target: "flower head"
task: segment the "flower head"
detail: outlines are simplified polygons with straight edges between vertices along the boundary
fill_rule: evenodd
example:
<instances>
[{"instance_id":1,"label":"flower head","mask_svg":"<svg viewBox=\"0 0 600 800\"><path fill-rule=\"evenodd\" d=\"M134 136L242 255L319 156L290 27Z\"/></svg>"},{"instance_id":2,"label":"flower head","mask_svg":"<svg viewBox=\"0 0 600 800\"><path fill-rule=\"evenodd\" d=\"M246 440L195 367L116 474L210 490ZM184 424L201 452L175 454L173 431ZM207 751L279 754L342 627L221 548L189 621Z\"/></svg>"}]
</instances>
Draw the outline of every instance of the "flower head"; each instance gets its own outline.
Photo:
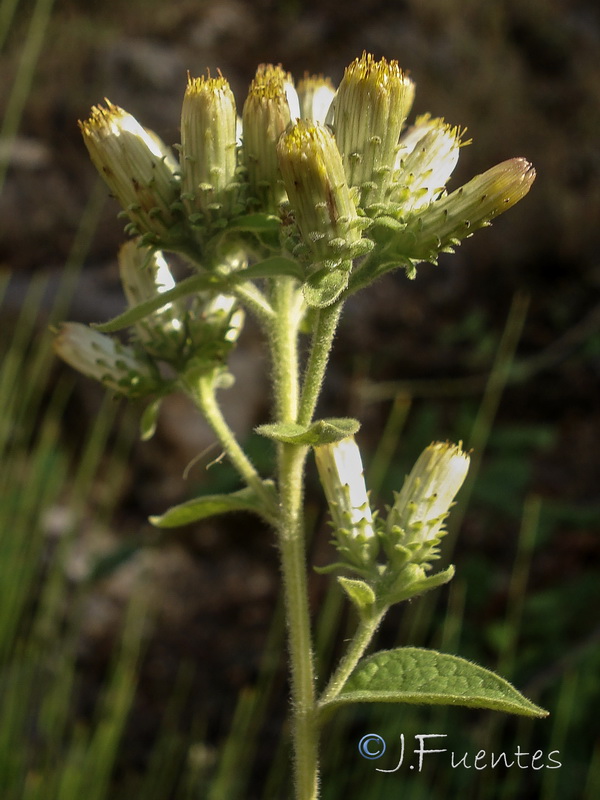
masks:
<instances>
[{"instance_id":1,"label":"flower head","mask_svg":"<svg viewBox=\"0 0 600 800\"><path fill-rule=\"evenodd\" d=\"M446 124L440 119L433 120L427 116L422 118L400 140L400 148L396 158L396 166L390 199L399 204L403 214L411 213L428 206L445 192L445 187L458 161L460 148L465 144L461 139L463 132L458 128Z\"/></svg>"},{"instance_id":2,"label":"flower head","mask_svg":"<svg viewBox=\"0 0 600 800\"><path fill-rule=\"evenodd\" d=\"M142 246L136 239L123 244L118 254L118 262L121 281L129 306L134 307L174 288L176 283L162 252ZM180 351L186 336L184 314L177 304L171 302L135 323L135 333L137 338L143 345L146 351L159 358L168 359L174 354Z\"/></svg>"},{"instance_id":3,"label":"flower head","mask_svg":"<svg viewBox=\"0 0 600 800\"><path fill-rule=\"evenodd\" d=\"M316 462L321 483L326 496L334 527L338 551L353 565L364 569L373 564L378 550L378 541L374 530L373 519L366 488L360 452L353 436L334 443L314 447Z\"/></svg>"},{"instance_id":4,"label":"flower head","mask_svg":"<svg viewBox=\"0 0 600 800\"><path fill-rule=\"evenodd\" d=\"M436 556L436 545L445 532L443 526L455 497L466 478L470 459L460 446L441 442L437 442L428 446L420 456L396 497L393 506L388 514L384 544L392 561L396 559L400 550L404 557L408 554L413 562L426 561Z\"/></svg>"},{"instance_id":5,"label":"flower head","mask_svg":"<svg viewBox=\"0 0 600 800\"><path fill-rule=\"evenodd\" d=\"M479 228L490 224L492 219L510 208L528 193L536 176L535 170L525 158L515 158L501 163L479 175L447 196L441 197L422 209L418 209L408 218L405 228L394 238L394 246L399 256L422 260L435 261L439 253L450 249Z\"/></svg>"},{"instance_id":6,"label":"flower head","mask_svg":"<svg viewBox=\"0 0 600 800\"><path fill-rule=\"evenodd\" d=\"M227 217L233 209L235 191L238 187L234 183L237 161L236 131L237 121L235 100L228 82L220 75L215 78L208 77L189 78L183 101L181 121L181 149L182 197L189 214L198 214L202 216L197 222L206 224L215 218Z\"/></svg>"},{"instance_id":7,"label":"flower head","mask_svg":"<svg viewBox=\"0 0 600 800\"><path fill-rule=\"evenodd\" d=\"M85 325L71 322L60 324L53 343L56 354L73 367L87 376L102 382L106 386L116 392L132 397L142 397L155 393L161 388L162 382L158 374L149 361L139 357L132 347L124 345L115 339L92 329Z\"/></svg>"},{"instance_id":8,"label":"flower head","mask_svg":"<svg viewBox=\"0 0 600 800\"><path fill-rule=\"evenodd\" d=\"M399 67L397 61L375 60L372 55L364 53L360 58L355 60L347 67L334 100L334 127L336 138L343 160L349 185L360 190L360 205L365 208L385 201L391 184L400 134L414 99L414 84Z\"/></svg>"},{"instance_id":9,"label":"flower head","mask_svg":"<svg viewBox=\"0 0 600 800\"><path fill-rule=\"evenodd\" d=\"M335 266L345 258L351 257L351 246L361 240L361 224L346 180L341 157L333 136L324 125L300 120L282 135L277 146L277 153L285 187L301 235L311 252L313 260L317 262L330 262L330 266Z\"/></svg>"},{"instance_id":10,"label":"flower head","mask_svg":"<svg viewBox=\"0 0 600 800\"><path fill-rule=\"evenodd\" d=\"M173 205L179 198L178 175L178 164L169 148L153 133L143 128L132 115L107 100L106 107L95 106L87 120L79 123L87 149L95 166L137 229L139 233L161 238L168 238L177 221Z\"/></svg>"},{"instance_id":11,"label":"flower head","mask_svg":"<svg viewBox=\"0 0 600 800\"><path fill-rule=\"evenodd\" d=\"M331 105L335 95L335 90L330 80L321 76L306 76L298 82L297 93L300 104L300 115L303 119L324 124L327 120Z\"/></svg>"},{"instance_id":12,"label":"flower head","mask_svg":"<svg viewBox=\"0 0 600 800\"><path fill-rule=\"evenodd\" d=\"M299 104L291 77L280 66L260 65L250 87L243 111L243 162L247 172L250 196L262 210L276 212L280 203L285 199L285 192L281 178L276 152L277 142L291 120L300 115Z\"/></svg>"}]
</instances>

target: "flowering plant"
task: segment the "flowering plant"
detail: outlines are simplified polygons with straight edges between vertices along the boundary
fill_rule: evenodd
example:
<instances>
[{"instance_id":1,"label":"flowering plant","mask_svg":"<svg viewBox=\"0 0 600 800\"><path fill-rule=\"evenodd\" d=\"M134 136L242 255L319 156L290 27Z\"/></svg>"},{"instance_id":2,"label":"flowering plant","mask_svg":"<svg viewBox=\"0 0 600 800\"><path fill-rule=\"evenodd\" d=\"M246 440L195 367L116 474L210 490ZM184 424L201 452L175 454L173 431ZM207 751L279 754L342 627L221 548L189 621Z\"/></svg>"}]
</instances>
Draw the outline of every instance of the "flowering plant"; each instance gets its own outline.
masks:
<instances>
[{"instance_id":1,"label":"flowering plant","mask_svg":"<svg viewBox=\"0 0 600 800\"><path fill-rule=\"evenodd\" d=\"M231 495L195 498L151 519L156 526L173 527L225 511L246 510L259 514L276 532L281 560L289 639L296 800L318 798L318 739L325 711L343 703L372 701L464 704L542 717L546 714L499 677L468 662L433 651L402 648L362 658L382 618L392 604L419 595L452 579L454 567L432 574L449 509L466 476L470 459L460 446L437 442L425 449L384 519L371 509L355 435L360 422L348 418L315 420L314 415L336 329L346 298L399 266L412 279L420 262L432 262L524 197L536 174L522 157L505 161L449 193L445 188L465 143L464 132L426 114L407 127L415 85L396 63L364 54L347 68L337 91L323 78L306 78L295 85L283 68L261 64L252 83L239 120L231 87L222 76L189 78L183 101L179 158L153 133L144 129L131 115L107 101L79 125L93 162L121 205L131 239L118 254L128 310L110 322L90 328L67 322L56 331L55 350L68 363L118 393L150 400L143 418L143 436L151 436L162 397L173 391L185 391L205 417L245 485ZM338 561L330 566L359 615L356 633L325 689L318 694L308 602L303 504L305 462L312 448L330 512ZM274 478L261 476L223 418L216 392L232 385L226 358L236 342L247 312L254 315L262 329L272 362L273 420L256 430L277 444L277 469ZM190 266L190 275L176 284L163 253L179 252ZM132 330L128 345L109 335L124 328ZM307 359L300 358L299 340L310 336Z\"/></svg>"}]
</instances>

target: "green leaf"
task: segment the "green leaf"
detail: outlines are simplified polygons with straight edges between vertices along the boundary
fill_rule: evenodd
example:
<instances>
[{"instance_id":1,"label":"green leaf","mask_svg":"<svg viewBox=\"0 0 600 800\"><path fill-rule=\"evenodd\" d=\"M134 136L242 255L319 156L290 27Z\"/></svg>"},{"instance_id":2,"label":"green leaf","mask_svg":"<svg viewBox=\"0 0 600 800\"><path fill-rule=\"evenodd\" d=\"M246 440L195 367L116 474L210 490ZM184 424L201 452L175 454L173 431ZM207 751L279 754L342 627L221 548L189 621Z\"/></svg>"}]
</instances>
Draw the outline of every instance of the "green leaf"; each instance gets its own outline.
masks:
<instances>
[{"instance_id":1,"label":"green leaf","mask_svg":"<svg viewBox=\"0 0 600 800\"><path fill-rule=\"evenodd\" d=\"M308 305L315 308L324 308L333 304L347 287L350 273L346 270L323 268L309 277L303 288L304 297Z\"/></svg>"},{"instance_id":2,"label":"green leaf","mask_svg":"<svg viewBox=\"0 0 600 800\"><path fill-rule=\"evenodd\" d=\"M227 230L234 230L255 233L277 233L281 226L281 222L278 216L262 213L256 213L238 217L232 220L227 227Z\"/></svg>"},{"instance_id":3,"label":"green leaf","mask_svg":"<svg viewBox=\"0 0 600 800\"><path fill-rule=\"evenodd\" d=\"M181 281L172 289L147 300L131 308L109 321L92 325L96 329L104 333L119 331L138 322L169 303L193 293L213 289L217 291L224 289L229 285L230 277L226 278L210 273L204 273L197 275L193 275Z\"/></svg>"},{"instance_id":4,"label":"green leaf","mask_svg":"<svg viewBox=\"0 0 600 800\"><path fill-rule=\"evenodd\" d=\"M150 403L143 412L140 421L140 436L142 441L147 441L151 439L155 432L161 403L163 398L158 398Z\"/></svg>"},{"instance_id":5,"label":"green leaf","mask_svg":"<svg viewBox=\"0 0 600 800\"><path fill-rule=\"evenodd\" d=\"M244 280L250 280L285 275L297 278L299 280L303 280L304 274L300 266L296 261L280 256L272 256L258 263L238 272L232 274L232 277L236 283L240 282L240 277Z\"/></svg>"},{"instance_id":6,"label":"green leaf","mask_svg":"<svg viewBox=\"0 0 600 800\"><path fill-rule=\"evenodd\" d=\"M371 586L364 581L356 579L352 579L340 576L337 580L351 601L357 608L359 612L363 612L374 605L376 598L375 594Z\"/></svg>"},{"instance_id":7,"label":"green leaf","mask_svg":"<svg viewBox=\"0 0 600 800\"><path fill-rule=\"evenodd\" d=\"M248 511L257 513L264 517L270 517L264 503L251 488L245 488L227 495L208 495L194 499L172 507L160 516L149 517L150 522L158 528L173 528L189 524L219 514L238 511ZM272 482L265 481L265 486L273 487Z\"/></svg>"},{"instance_id":8,"label":"green leaf","mask_svg":"<svg viewBox=\"0 0 600 800\"><path fill-rule=\"evenodd\" d=\"M288 444L316 446L336 442L356 433L360 427L359 421L351 418L330 418L316 421L306 427L296 423L275 423L262 425L256 428L256 432L265 437Z\"/></svg>"},{"instance_id":9,"label":"green leaf","mask_svg":"<svg viewBox=\"0 0 600 800\"><path fill-rule=\"evenodd\" d=\"M326 705L357 702L395 702L416 704L451 705L491 709L533 717L546 717L548 712L529 701L504 679L490 671L459 657L425 649L409 647L378 652L362 660L355 669L338 695Z\"/></svg>"},{"instance_id":10,"label":"green leaf","mask_svg":"<svg viewBox=\"0 0 600 800\"><path fill-rule=\"evenodd\" d=\"M225 275L206 273L191 276L181 281L172 289L158 295L131 308L109 321L92 325L96 329L103 333L117 332L138 322L169 303L191 294L211 290L215 292L226 292L238 284L257 279L282 275L287 275L302 280L303 274L298 264L293 260L278 256L273 256L247 268Z\"/></svg>"},{"instance_id":11,"label":"green leaf","mask_svg":"<svg viewBox=\"0 0 600 800\"><path fill-rule=\"evenodd\" d=\"M387 605L392 605L417 596L447 583L454 577L455 571L454 565L450 565L444 570L429 576L425 577L422 569L414 565L408 565L399 574L398 579L394 585L381 595L382 602ZM413 580L410 580L411 571L416 571L420 570L424 576Z\"/></svg>"}]
</instances>

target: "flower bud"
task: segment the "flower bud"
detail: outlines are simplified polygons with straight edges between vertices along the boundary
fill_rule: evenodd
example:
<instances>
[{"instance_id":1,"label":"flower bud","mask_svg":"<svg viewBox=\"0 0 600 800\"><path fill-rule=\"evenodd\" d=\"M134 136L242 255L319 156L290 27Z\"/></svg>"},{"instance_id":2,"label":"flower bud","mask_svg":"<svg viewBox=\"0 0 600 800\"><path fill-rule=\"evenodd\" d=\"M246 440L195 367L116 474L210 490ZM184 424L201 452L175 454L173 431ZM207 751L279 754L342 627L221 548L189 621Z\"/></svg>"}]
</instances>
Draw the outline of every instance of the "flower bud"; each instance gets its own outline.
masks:
<instances>
[{"instance_id":1,"label":"flower bud","mask_svg":"<svg viewBox=\"0 0 600 800\"><path fill-rule=\"evenodd\" d=\"M445 532L443 525L454 499L465 479L469 468L469 457L459 445L437 442L427 447L420 456L400 491L396 494L394 504L388 515L385 541L391 557L394 561L396 545L409 550L415 563L435 556L435 547Z\"/></svg>"},{"instance_id":2,"label":"flower bud","mask_svg":"<svg viewBox=\"0 0 600 800\"><path fill-rule=\"evenodd\" d=\"M378 541L374 530L373 519L366 488L361 458L359 449L353 437L348 437L335 443L317 446L314 449L318 473L326 496L334 527L338 550L346 559L359 568L368 568L373 563L378 551Z\"/></svg>"},{"instance_id":3,"label":"flower bud","mask_svg":"<svg viewBox=\"0 0 600 800\"><path fill-rule=\"evenodd\" d=\"M146 130L130 114L106 100L107 107L94 106L88 120L79 123L85 143L92 161L141 235L147 233L159 239L167 239L177 220L172 206L179 198L177 170L178 164L169 148L152 132Z\"/></svg>"},{"instance_id":4,"label":"flower bud","mask_svg":"<svg viewBox=\"0 0 600 800\"><path fill-rule=\"evenodd\" d=\"M280 138L277 149L282 176L301 236L317 264L323 262L332 267L353 256L355 250L353 246L360 242L362 225L346 181L341 157L333 136L325 126L300 120Z\"/></svg>"},{"instance_id":5,"label":"flower bud","mask_svg":"<svg viewBox=\"0 0 600 800\"><path fill-rule=\"evenodd\" d=\"M458 161L461 145L461 129L444 124L442 120L435 120L426 125L414 126L418 139L410 151L405 149L408 140L401 142L391 199L401 205L401 213L407 213L424 208L440 196Z\"/></svg>"},{"instance_id":6,"label":"flower bud","mask_svg":"<svg viewBox=\"0 0 600 800\"><path fill-rule=\"evenodd\" d=\"M279 204L286 198L277 160L276 145L281 135L294 116L299 116L298 99L289 76L281 68L270 65L261 65L258 69L249 91L243 110L243 161L246 168L251 197L258 203L261 210L277 213Z\"/></svg>"},{"instance_id":7,"label":"flower bud","mask_svg":"<svg viewBox=\"0 0 600 800\"><path fill-rule=\"evenodd\" d=\"M326 121L329 110L335 94L335 90L330 80L319 76L306 76L298 82L297 92L300 103L301 118L307 120L324 124Z\"/></svg>"},{"instance_id":8,"label":"flower bud","mask_svg":"<svg viewBox=\"0 0 600 800\"><path fill-rule=\"evenodd\" d=\"M118 256L119 271L123 287L129 306L134 307L175 287L175 281L161 252L141 246L138 241L129 241L121 247ZM147 351L160 358L168 359L172 353L179 351L186 334L183 321L184 315L176 303L168 303L135 324L136 335Z\"/></svg>"},{"instance_id":9,"label":"flower bud","mask_svg":"<svg viewBox=\"0 0 600 800\"><path fill-rule=\"evenodd\" d=\"M514 158L501 163L473 179L447 196L434 201L427 208L411 217L406 227L395 235L392 244L393 250L399 259L406 258L435 261L440 252L448 250L470 235L478 228L488 225L492 219L512 207L527 194L535 178L535 170L525 158Z\"/></svg>"},{"instance_id":10,"label":"flower bud","mask_svg":"<svg viewBox=\"0 0 600 800\"><path fill-rule=\"evenodd\" d=\"M85 375L100 381L107 387L116 392L132 397L142 397L156 392L161 386L161 381L150 362L139 358L132 347L124 345L116 339L100 333L80 323L63 323L59 327L53 343L55 353L71 366Z\"/></svg>"},{"instance_id":11,"label":"flower bud","mask_svg":"<svg viewBox=\"0 0 600 800\"><path fill-rule=\"evenodd\" d=\"M181 138L182 198L189 214L199 213L203 215L203 222L208 222L216 216L226 216L232 211L235 173L237 164L237 151L236 136L237 118L234 96L227 81L220 75L216 78L189 78L183 102L181 121Z\"/></svg>"},{"instance_id":12,"label":"flower bud","mask_svg":"<svg viewBox=\"0 0 600 800\"><path fill-rule=\"evenodd\" d=\"M218 294L205 303L203 307L202 317L206 324L214 327L215 331L220 330L224 341L233 344L237 341L241 333L245 319L245 313L243 308L239 307L238 302L235 297L230 295Z\"/></svg>"},{"instance_id":13,"label":"flower bud","mask_svg":"<svg viewBox=\"0 0 600 800\"><path fill-rule=\"evenodd\" d=\"M388 62L385 58L376 63L372 55L364 53L347 67L334 101L334 128L337 143L343 158L348 184L360 190L360 206L364 208L385 201L392 180L400 133L414 100L414 84L401 70L396 61Z\"/></svg>"}]
</instances>

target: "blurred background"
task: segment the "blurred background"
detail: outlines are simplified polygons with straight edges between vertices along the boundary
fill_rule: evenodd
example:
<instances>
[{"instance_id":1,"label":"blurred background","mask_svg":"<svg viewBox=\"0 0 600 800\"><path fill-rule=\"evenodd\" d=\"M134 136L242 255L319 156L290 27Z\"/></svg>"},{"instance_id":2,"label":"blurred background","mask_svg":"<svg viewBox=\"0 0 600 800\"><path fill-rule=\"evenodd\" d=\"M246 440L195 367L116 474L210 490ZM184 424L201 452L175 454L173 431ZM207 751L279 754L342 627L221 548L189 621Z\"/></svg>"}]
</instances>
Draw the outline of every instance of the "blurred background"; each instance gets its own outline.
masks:
<instances>
[{"instance_id":1,"label":"blurred background","mask_svg":"<svg viewBox=\"0 0 600 800\"><path fill-rule=\"evenodd\" d=\"M472 473L455 509L444 555L457 566L456 580L423 601L391 611L377 639L379 648L410 644L439 648L496 669L552 715L534 723L485 712L397 707L351 709L338 714L325 731L323 798L370 798L574 799L600 797L600 622L600 179L600 9L594 0L442 0L356 1L127 0L0 0L0 290L0 785L3 799L155 798L264 799L288 797L287 690L277 557L271 534L252 518L239 515L161 534L146 518L199 493L235 489L238 482L225 462L206 467L218 450L186 469L213 438L182 397L165 403L153 441L139 443L140 407L125 406L53 359L47 327L60 320L100 321L124 309L115 263L124 225L87 157L76 123L106 96L170 143L176 143L187 69L194 76L219 69L230 80L240 108L258 62L280 63L297 77L320 72L339 82L345 66L364 50L398 61L417 84L413 115L428 112L467 128L473 144L463 149L451 189L503 159L524 155L537 169L537 181L524 201L434 266L422 264L413 283L398 271L352 299L346 307L320 409L323 416L356 415L374 504L384 508L421 450L433 439L461 440L474 451ZM431 757L423 772L379 773L357 753L357 742L368 732L378 732L396 754L401 734L443 733L456 755L524 751L560 752L561 769L452 769L446 757ZM258 332L249 324L231 362L238 383L221 397L229 420L264 473L271 469L271 447L251 432L269 416L265 357ZM354 621L332 581L314 573L310 588L322 676L334 665ZM332 559L323 499L311 464L308 494L312 565Z\"/></svg>"}]
</instances>

